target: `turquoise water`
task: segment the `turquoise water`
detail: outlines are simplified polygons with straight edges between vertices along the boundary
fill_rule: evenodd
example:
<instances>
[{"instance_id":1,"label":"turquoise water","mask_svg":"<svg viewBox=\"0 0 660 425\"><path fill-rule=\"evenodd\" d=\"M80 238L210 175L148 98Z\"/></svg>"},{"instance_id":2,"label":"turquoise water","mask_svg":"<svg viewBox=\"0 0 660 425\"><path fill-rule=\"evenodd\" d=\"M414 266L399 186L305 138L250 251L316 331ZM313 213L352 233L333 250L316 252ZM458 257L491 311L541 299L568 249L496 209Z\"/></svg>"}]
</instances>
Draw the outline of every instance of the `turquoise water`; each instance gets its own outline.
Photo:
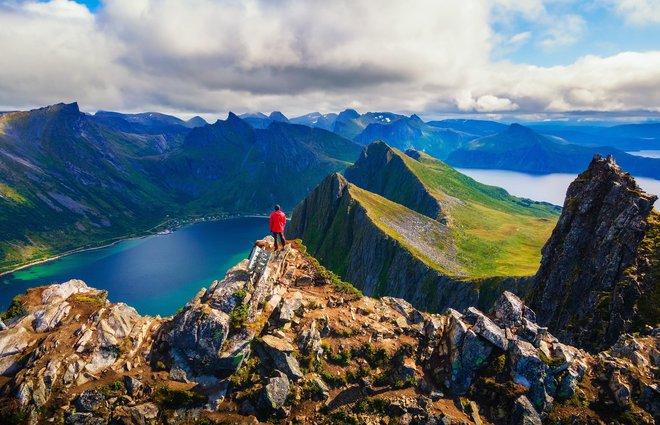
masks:
<instances>
[{"instance_id":1,"label":"turquoise water","mask_svg":"<svg viewBox=\"0 0 660 425\"><path fill-rule=\"evenodd\" d=\"M266 218L244 217L212 222L193 224L166 235L157 235L124 241L109 247L73 254L53 261L28 268L0 278L0 311L5 310L14 296L25 292L26 288L62 282L75 278L83 280L90 286L108 291L108 299L113 302L124 302L136 308L139 313L164 316L173 314L195 295L201 287L207 287L216 279L222 279L226 271L248 256L254 241L268 235L268 222Z\"/></svg>"}]
</instances>

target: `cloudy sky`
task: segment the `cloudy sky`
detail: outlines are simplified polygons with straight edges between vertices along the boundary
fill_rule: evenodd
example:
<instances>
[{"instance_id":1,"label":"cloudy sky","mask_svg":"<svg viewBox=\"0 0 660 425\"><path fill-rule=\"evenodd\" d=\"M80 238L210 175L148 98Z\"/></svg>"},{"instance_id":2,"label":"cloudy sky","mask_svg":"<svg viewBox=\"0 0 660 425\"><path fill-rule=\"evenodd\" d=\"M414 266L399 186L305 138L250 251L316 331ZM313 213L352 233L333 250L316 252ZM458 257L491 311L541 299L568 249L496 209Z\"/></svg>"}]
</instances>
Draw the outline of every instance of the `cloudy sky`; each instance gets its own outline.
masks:
<instances>
[{"instance_id":1,"label":"cloudy sky","mask_svg":"<svg viewBox=\"0 0 660 425\"><path fill-rule=\"evenodd\" d=\"M660 119L660 0L425 0L407 1L373 0L99 0L0 0L0 110L24 109L60 102L78 101L83 110L162 111L185 117L199 113L207 118L235 112L280 110L291 116L313 111L330 112L352 107L364 112L380 110L419 114L431 118L461 114L485 114L490 117L557 118L567 115L597 117L616 115Z\"/></svg>"}]
</instances>

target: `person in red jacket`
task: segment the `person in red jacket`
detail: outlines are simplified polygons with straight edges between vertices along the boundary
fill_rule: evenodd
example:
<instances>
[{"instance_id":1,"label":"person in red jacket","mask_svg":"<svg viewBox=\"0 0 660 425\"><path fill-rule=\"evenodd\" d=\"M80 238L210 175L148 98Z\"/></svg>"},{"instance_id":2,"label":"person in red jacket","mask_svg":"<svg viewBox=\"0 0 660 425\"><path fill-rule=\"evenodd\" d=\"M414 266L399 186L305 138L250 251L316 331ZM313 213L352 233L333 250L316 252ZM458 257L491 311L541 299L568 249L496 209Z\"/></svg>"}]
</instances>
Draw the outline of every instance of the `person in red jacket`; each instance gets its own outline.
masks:
<instances>
[{"instance_id":1,"label":"person in red jacket","mask_svg":"<svg viewBox=\"0 0 660 425\"><path fill-rule=\"evenodd\" d=\"M286 223L286 215L281 210L280 205L275 205L274 210L270 216L270 229L273 234L275 241L274 250L277 251L278 249L278 234L281 239L283 249L286 244L286 240L283 234Z\"/></svg>"}]
</instances>

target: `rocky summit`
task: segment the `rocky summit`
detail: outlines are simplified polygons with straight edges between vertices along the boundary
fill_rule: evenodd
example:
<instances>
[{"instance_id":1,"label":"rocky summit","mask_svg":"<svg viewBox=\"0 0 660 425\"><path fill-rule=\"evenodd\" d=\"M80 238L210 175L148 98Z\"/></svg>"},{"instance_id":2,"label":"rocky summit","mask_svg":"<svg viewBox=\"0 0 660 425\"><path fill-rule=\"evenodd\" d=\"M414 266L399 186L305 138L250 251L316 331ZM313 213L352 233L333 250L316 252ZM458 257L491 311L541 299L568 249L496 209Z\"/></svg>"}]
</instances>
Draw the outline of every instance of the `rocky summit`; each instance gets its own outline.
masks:
<instances>
[{"instance_id":1,"label":"rocky summit","mask_svg":"<svg viewBox=\"0 0 660 425\"><path fill-rule=\"evenodd\" d=\"M516 295L504 291L489 315L472 307L461 312L450 309L443 314L429 314L418 310L402 298L367 298L310 257L298 240L272 255L263 270L244 260L228 272L224 279L202 290L173 317L144 317L125 304L108 302L105 292L94 289L79 280L29 290L7 310L0 335L1 423L130 424L167 423L360 423L435 424L652 423L660 417L660 407L656 377L660 354L660 328L633 335L623 334L609 350L593 354L563 343L537 321L537 315ZM273 243L270 237L256 243L259 250Z\"/></svg>"},{"instance_id":2,"label":"rocky summit","mask_svg":"<svg viewBox=\"0 0 660 425\"><path fill-rule=\"evenodd\" d=\"M597 155L586 170L569 186L562 214L550 238L542 250L543 256L540 268L536 275L531 302L538 314L539 321L558 334L565 341L595 350L605 349L613 344L622 332L639 329L645 324L657 324L657 308L660 277L658 270L660 259L658 248L660 227L657 211L653 211L653 204L657 197L642 191L630 175L622 172L612 157L603 158ZM655 309L647 307L655 303Z\"/></svg>"}]
</instances>

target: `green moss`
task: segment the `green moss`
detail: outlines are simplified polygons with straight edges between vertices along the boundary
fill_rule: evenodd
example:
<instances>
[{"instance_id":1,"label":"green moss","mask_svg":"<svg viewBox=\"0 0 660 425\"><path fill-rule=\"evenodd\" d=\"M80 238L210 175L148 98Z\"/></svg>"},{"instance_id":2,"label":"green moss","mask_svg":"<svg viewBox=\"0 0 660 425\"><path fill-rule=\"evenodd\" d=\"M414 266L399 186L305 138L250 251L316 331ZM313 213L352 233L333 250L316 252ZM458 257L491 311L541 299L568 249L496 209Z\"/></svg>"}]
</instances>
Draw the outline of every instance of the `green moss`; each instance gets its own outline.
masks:
<instances>
[{"instance_id":1,"label":"green moss","mask_svg":"<svg viewBox=\"0 0 660 425\"><path fill-rule=\"evenodd\" d=\"M367 397L356 402L355 407L355 411L359 412L370 413L385 414L390 404L389 400L379 397Z\"/></svg>"},{"instance_id":2,"label":"green moss","mask_svg":"<svg viewBox=\"0 0 660 425\"><path fill-rule=\"evenodd\" d=\"M0 315L3 322L7 322L16 317L26 316L29 313L23 304L23 295L16 295L12 300L7 310Z\"/></svg>"},{"instance_id":3,"label":"green moss","mask_svg":"<svg viewBox=\"0 0 660 425\"><path fill-rule=\"evenodd\" d=\"M550 367L552 368L560 366L563 362L564 361L560 358L550 358L546 356L542 350L538 350L539 356L539 358Z\"/></svg>"},{"instance_id":4,"label":"green moss","mask_svg":"<svg viewBox=\"0 0 660 425\"><path fill-rule=\"evenodd\" d=\"M341 409L337 411L332 413L328 415L329 423L337 425L358 425L359 423L358 419L355 416L348 413L345 410Z\"/></svg>"},{"instance_id":5,"label":"green moss","mask_svg":"<svg viewBox=\"0 0 660 425\"><path fill-rule=\"evenodd\" d=\"M124 392L125 388L123 382L119 380L116 380L109 384L102 386L96 389L107 398L120 395Z\"/></svg>"},{"instance_id":6,"label":"green moss","mask_svg":"<svg viewBox=\"0 0 660 425\"><path fill-rule=\"evenodd\" d=\"M207 402L207 397L192 391L171 389L166 387L159 387L154 396L154 401L163 409L173 409L186 408L199 407L203 405Z\"/></svg>"},{"instance_id":7,"label":"green moss","mask_svg":"<svg viewBox=\"0 0 660 425\"><path fill-rule=\"evenodd\" d=\"M654 210L648 217L649 227L644 238L641 242L638 248L638 256L642 259L638 262L647 264L646 275L643 281L643 294L638 301L635 307L635 314L633 318L632 330L641 330L646 325L654 326L660 322L660 213Z\"/></svg>"},{"instance_id":8,"label":"green moss","mask_svg":"<svg viewBox=\"0 0 660 425\"><path fill-rule=\"evenodd\" d=\"M243 288L241 288L233 293L232 296L236 299L238 304L242 304L244 300L247 295L247 290Z\"/></svg>"},{"instance_id":9,"label":"green moss","mask_svg":"<svg viewBox=\"0 0 660 425\"><path fill-rule=\"evenodd\" d=\"M248 315L249 309L247 305L240 305L233 309L229 315L230 321L230 332L236 332L242 329L244 325L245 319L246 321Z\"/></svg>"},{"instance_id":10,"label":"green moss","mask_svg":"<svg viewBox=\"0 0 660 425\"><path fill-rule=\"evenodd\" d=\"M344 375L336 375L331 373L322 367L321 367L318 373L319 373L324 382L333 387L340 387L346 385L347 381Z\"/></svg>"},{"instance_id":11,"label":"green moss","mask_svg":"<svg viewBox=\"0 0 660 425\"><path fill-rule=\"evenodd\" d=\"M350 365L351 359L351 350L339 350L335 355L331 350L326 353L327 358L330 363L342 366L346 366Z\"/></svg>"},{"instance_id":12,"label":"green moss","mask_svg":"<svg viewBox=\"0 0 660 425\"><path fill-rule=\"evenodd\" d=\"M73 297L76 301L91 304L97 307L102 307L105 303L105 297L101 297L101 296L82 293L78 293L73 295Z\"/></svg>"}]
</instances>

